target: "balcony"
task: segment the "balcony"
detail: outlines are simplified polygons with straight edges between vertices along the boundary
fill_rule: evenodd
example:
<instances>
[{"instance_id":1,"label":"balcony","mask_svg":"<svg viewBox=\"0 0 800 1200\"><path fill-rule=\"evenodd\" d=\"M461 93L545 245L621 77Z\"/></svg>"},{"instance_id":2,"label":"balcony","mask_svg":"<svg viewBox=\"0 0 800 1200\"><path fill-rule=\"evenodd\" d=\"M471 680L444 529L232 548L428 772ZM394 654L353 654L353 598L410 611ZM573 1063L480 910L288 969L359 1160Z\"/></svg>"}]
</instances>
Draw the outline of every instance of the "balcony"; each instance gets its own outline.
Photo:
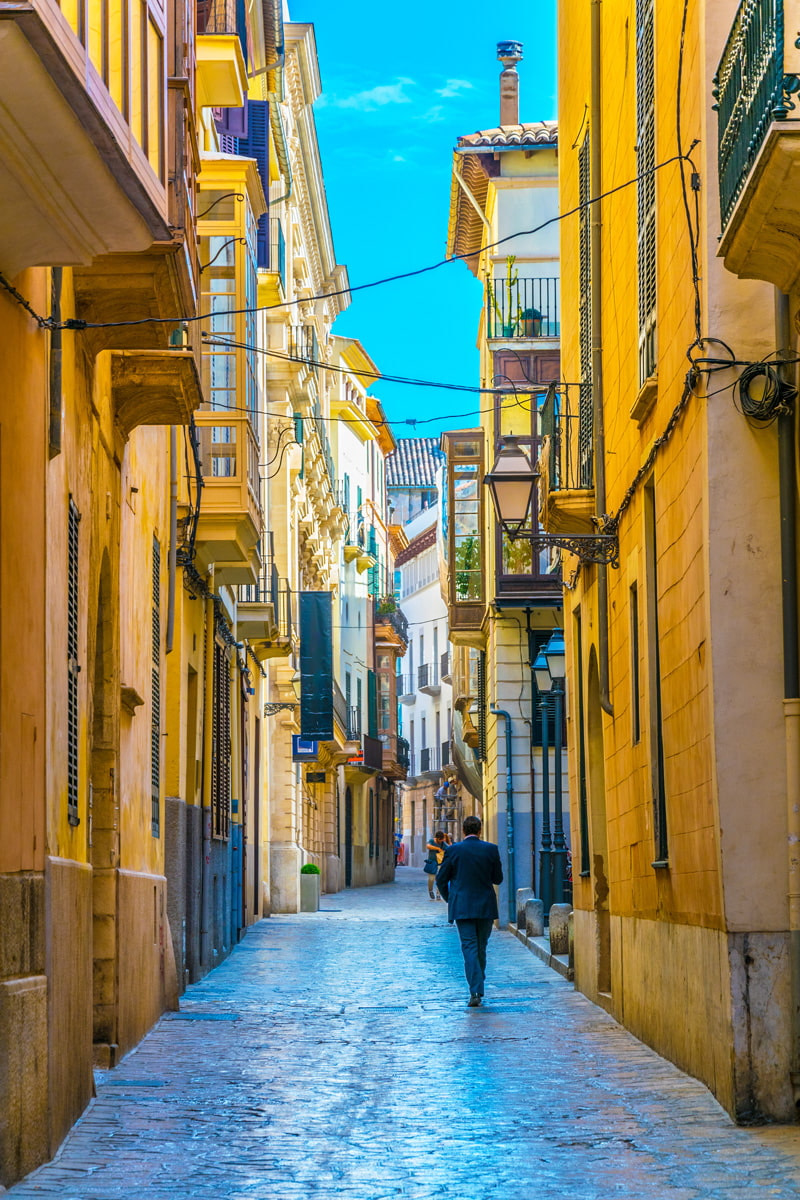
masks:
<instances>
[{"instance_id":1,"label":"balcony","mask_svg":"<svg viewBox=\"0 0 800 1200\"><path fill-rule=\"evenodd\" d=\"M441 766L443 770L452 764L452 757L451 742L449 739L441 743Z\"/></svg>"},{"instance_id":2,"label":"balcony","mask_svg":"<svg viewBox=\"0 0 800 1200\"><path fill-rule=\"evenodd\" d=\"M419 691L430 696L435 697L439 695L441 691L441 685L439 677L439 666L438 662L420 665L417 670L417 687Z\"/></svg>"},{"instance_id":3,"label":"balcony","mask_svg":"<svg viewBox=\"0 0 800 1200\"><path fill-rule=\"evenodd\" d=\"M551 388L540 409L540 425L542 433L538 469L540 473L539 490L539 520L546 534L591 535L595 533L595 496L593 483L591 391L581 387L579 394L573 389L561 395Z\"/></svg>"},{"instance_id":4,"label":"balcony","mask_svg":"<svg viewBox=\"0 0 800 1200\"><path fill-rule=\"evenodd\" d=\"M115 423L126 440L134 428L143 425L187 425L203 398L197 363L192 351L174 350L120 350L102 352L97 356L95 368L95 391L103 394L107 389L112 401Z\"/></svg>"},{"instance_id":5,"label":"balcony","mask_svg":"<svg viewBox=\"0 0 800 1200\"><path fill-rule=\"evenodd\" d=\"M89 264L96 257L116 252L144 252L153 242L170 242L166 192L160 170L163 147L163 125L155 118L152 163L142 147L144 131L132 129L110 96L85 48L54 0L0 4L0 163L0 262L5 275L12 278L28 266ZM151 72L143 62L139 71L147 71L150 94L166 105L166 87L154 62ZM120 39L122 62L127 61L129 32L119 17L111 14L109 36ZM131 72L127 80L142 96L142 79L134 80Z\"/></svg>"},{"instance_id":6,"label":"balcony","mask_svg":"<svg viewBox=\"0 0 800 1200\"><path fill-rule=\"evenodd\" d=\"M237 616L237 636L247 640L260 662L270 658L289 656L292 648L292 594L288 580L279 578L276 565L268 557L256 584L241 585L238 589Z\"/></svg>"},{"instance_id":7,"label":"balcony","mask_svg":"<svg viewBox=\"0 0 800 1200\"><path fill-rule=\"evenodd\" d=\"M440 678L442 683L452 685L452 679L450 659L450 655L447 650L440 655Z\"/></svg>"},{"instance_id":8,"label":"balcony","mask_svg":"<svg viewBox=\"0 0 800 1200\"><path fill-rule=\"evenodd\" d=\"M397 758L398 766L407 773L410 765L409 744L405 738L397 737Z\"/></svg>"},{"instance_id":9,"label":"balcony","mask_svg":"<svg viewBox=\"0 0 800 1200\"><path fill-rule=\"evenodd\" d=\"M196 414L203 476L198 527L198 559L204 565L215 563L215 578L225 583L250 584L258 582L261 571L257 545L262 532L262 517L259 498L259 452L256 438L248 416L208 410Z\"/></svg>"},{"instance_id":10,"label":"balcony","mask_svg":"<svg viewBox=\"0 0 800 1200\"><path fill-rule=\"evenodd\" d=\"M242 46L237 27L236 0L200 0L197 6L198 36L196 40L198 104L202 107L237 108L242 107L247 91L247 73Z\"/></svg>"},{"instance_id":11,"label":"balcony","mask_svg":"<svg viewBox=\"0 0 800 1200\"><path fill-rule=\"evenodd\" d=\"M419 751L415 774L422 775L438 775L441 770L441 751L440 746L424 747Z\"/></svg>"},{"instance_id":12,"label":"balcony","mask_svg":"<svg viewBox=\"0 0 800 1200\"><path fill-rule=\"evenodd\" d=\"M796 252L800 229L800 119L789 117L796 112L796 94L800 88L800 52L796 45L796 15L784 20L784 0L741 0L714 82L718 116L718 163L722 234L719 251L727 269L740 277L763 279L787 293L796 289L800 280L800 261Z\"/></svg>"},{"instance_id":13,"label":"balcony","mask_svg":"<svg viewBox=\"0 0 800 1200\"><path fill-rule=\"evenodd\" d=\"M542 339L557 339L560 335L559 298L559 278L516 278L512 277L486 281L486 335L488 339L502 340L517 339L537 340Z\"/></svg>"},{"instance_id":14,"label":"balcony","mask_svg":"<svg viewBox=\"0 0 800 1200\"><path fill-rule=\"evenodd\" d=\"M286 259L285 240L281 218L262 216L259 222L265 222L266 228L263 238L266 245L263 252L266 258L266 264L263 268L259 257L259 304L263 306L282 303L286 296ZM261 244L262 235L259 231L259 255L262 255Z\"/></svg>"},{"instance_id":15,"label":"balcony","mask_svg":"<svg viewBox=\"0 0 800 1200\"><path fill-rule=\"evenodd\" d=\"M391 644L403 653L408 645L408 621L393 597L375 597L374 602L374 614L375 636L379 642Z\"/></svg>"},{"instance_id":16,"label":"balcony","mask_svg":"<svg viewBox=\"0 0 800 1200\"><path fill-rule=\"evenodd\" d=\"M360 741L362 730L362 721L360 708L351 706L348 710L347 725L347 741Z\"/></svg>"},{"instance_id":17,"label":"balcony","mask_svg":"<svg viewBox=\"0 0 800 1200\"><path fill-rule=\"evenodd\" d=\"M414 676L410 674L400 675L396 676L397 696L398 703L406 705L414 704L416 701L416 680Z\"/></svg>"}]
</instances>

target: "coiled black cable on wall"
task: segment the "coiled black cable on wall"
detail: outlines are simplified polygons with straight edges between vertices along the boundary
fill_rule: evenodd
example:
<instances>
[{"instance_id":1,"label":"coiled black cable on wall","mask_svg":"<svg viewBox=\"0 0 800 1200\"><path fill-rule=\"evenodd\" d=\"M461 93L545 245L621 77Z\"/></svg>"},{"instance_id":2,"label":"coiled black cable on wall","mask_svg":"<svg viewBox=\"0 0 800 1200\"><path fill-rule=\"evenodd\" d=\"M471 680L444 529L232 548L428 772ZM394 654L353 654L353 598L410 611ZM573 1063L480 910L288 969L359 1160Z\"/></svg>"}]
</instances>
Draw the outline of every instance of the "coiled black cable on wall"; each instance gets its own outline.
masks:
<instances>
[{"instance_id":1,"label":"coiled black cable on wall","mask_svg":"<svg viewBox=\"0 0 800 1200\"><path fill-rule=\"evenodd\" d=\"M739 408L747 419L761 426L769 425L780 416L791 412L791 404L797 394L797 389L780 376L780 363L761 362L747 365L743 370L737 382Z\"/></svg>"}]
</instances>

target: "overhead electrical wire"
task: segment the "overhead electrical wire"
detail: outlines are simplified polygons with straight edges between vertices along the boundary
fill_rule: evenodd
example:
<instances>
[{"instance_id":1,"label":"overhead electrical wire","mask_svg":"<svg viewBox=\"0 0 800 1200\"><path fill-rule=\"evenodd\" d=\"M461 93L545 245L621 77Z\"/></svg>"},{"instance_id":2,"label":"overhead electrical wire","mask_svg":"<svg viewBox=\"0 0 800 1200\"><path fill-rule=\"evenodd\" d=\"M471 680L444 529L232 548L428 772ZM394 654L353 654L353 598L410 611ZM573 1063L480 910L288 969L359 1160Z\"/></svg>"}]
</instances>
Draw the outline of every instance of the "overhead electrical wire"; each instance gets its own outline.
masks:
<instances>
[{"instance_id":1,"label":"overhead electrical wire","mask_svg":"<svg viewBox=\"0 0 800 1200\"><path fill-rule=\"evenodd\" d=\"M418 268L343 288L266 305L223 310L217 313L206 313L168 317L147 317L129 320L90 322L77 318L70 318L58 323L50 317L45 318L36 313L25 298L0 274L0 284L13 295L15 299L27 309L41 327L49 329L80 330L91 328L113 328L137 326L149 324L185 324L209 319L216 315L238 315L275 310L326 299L331 299L395 282L418 277L456 261L461 261L474 257L474 251L450 256ZM482 251L495 249L519 237L531 236L635 184L674 162L687 162L695 166L690 156L696 141L686 154L679 153L668 158L639 174L579 204L566 212L557 214L531 229L516 231L482 247Z\"/></svg>"}]
</instances>

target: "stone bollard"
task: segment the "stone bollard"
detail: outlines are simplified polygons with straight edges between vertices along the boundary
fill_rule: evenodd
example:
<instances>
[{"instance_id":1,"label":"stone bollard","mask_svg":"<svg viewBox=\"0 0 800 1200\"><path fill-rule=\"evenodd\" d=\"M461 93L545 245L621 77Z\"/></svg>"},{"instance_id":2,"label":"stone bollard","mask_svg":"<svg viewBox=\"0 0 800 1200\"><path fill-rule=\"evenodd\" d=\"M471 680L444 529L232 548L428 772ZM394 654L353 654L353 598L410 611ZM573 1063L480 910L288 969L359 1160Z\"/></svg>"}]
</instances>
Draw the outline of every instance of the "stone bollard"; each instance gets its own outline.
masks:
<instances>
[{"instance_id":1,"label":"stone bollard","mask_svg":"<svg viewBox=\"0 0 800 1200\"><path fill-rule=\"evenodd\" d=\"M567 955L569 950L569 922L572 906L568 904L555 904L550 908L549 921L550 947L552 955Z\"/></svg>"},{"instance_id":2,"label":"stone bollard","mask_svg":"<svg viewBox=\"0 0 800 1200\"><path fill-rule=\"evenodd\" d=\"M533 898L526 901L525 906L525 928L527 937L539 937L543 936L544 930L544 915L543 902L539 899Z\"/></svg>"},{"instance_id":3,"label":"stone bollard","mask_svg":"<svg viewBox=\"0 0 800 1200\"><path fill-rule=\"evenodd\" d=\"M518 928L524 930L525 928L525 906L527 901L535 897L534 891L529 888L521 888L516 890L516 923Z\"/></svg>"}]
</instances>

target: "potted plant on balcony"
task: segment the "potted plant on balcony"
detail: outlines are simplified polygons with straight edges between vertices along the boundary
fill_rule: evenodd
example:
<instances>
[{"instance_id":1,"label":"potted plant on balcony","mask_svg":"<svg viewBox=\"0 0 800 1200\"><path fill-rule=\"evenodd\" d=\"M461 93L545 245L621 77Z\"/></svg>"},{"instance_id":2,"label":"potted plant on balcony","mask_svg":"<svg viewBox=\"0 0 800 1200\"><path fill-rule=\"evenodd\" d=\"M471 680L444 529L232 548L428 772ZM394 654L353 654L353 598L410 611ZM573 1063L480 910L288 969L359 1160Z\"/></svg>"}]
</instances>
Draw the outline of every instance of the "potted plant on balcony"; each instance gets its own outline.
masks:
<instances>
[{"instance_id":1,"label":"potted plant on balcony","mask_svg":"<svg viewBox=\"0 0 800 1200\"><path fill-rule=\"evenodd\" d=\"M379 615L387 615L397 611L397 602L393 596L380 597L377 603L377 611Z\"/></svg>"},{"instance_id":2,"label":"potted plant on balcony","mask_svg":"<svg viewBox=\"0 0 800 1200\"><path fill-rule=\"evenodd\" d=\"M518 302L518 287L519 273L513 268L517 257L510 254L506 259L506 277L502 284L502 289L505 293L504 298L498 298L496 287L500 280L487 279L487 292L490 304L495 316L494 328L492 335L506 337L514 337L522 317Z\"/></svg>"},{"instance_id":3,"label":"potted plant on balcony","mask_svg":"<svg viewBox=\"0 0 800 1200\"><path fill-rule=\"evenodd\" d=\"M315 912L319 911L321 876L319 868L314 863L307 863L300 869L300 912Z\"/></svg>"},{"instance_id":4,"label":"potted plant on balcony","mask_svg":"<svg viewBox=\"0 0 800 1200\"><path fill-rule=\"evenodd\" d=\"M527 308L522 310L521 317L522 331L524 336L529 337L540 337L541 335L543 320L543 315L537 308Z\"/></svg>"}]
</instances>

